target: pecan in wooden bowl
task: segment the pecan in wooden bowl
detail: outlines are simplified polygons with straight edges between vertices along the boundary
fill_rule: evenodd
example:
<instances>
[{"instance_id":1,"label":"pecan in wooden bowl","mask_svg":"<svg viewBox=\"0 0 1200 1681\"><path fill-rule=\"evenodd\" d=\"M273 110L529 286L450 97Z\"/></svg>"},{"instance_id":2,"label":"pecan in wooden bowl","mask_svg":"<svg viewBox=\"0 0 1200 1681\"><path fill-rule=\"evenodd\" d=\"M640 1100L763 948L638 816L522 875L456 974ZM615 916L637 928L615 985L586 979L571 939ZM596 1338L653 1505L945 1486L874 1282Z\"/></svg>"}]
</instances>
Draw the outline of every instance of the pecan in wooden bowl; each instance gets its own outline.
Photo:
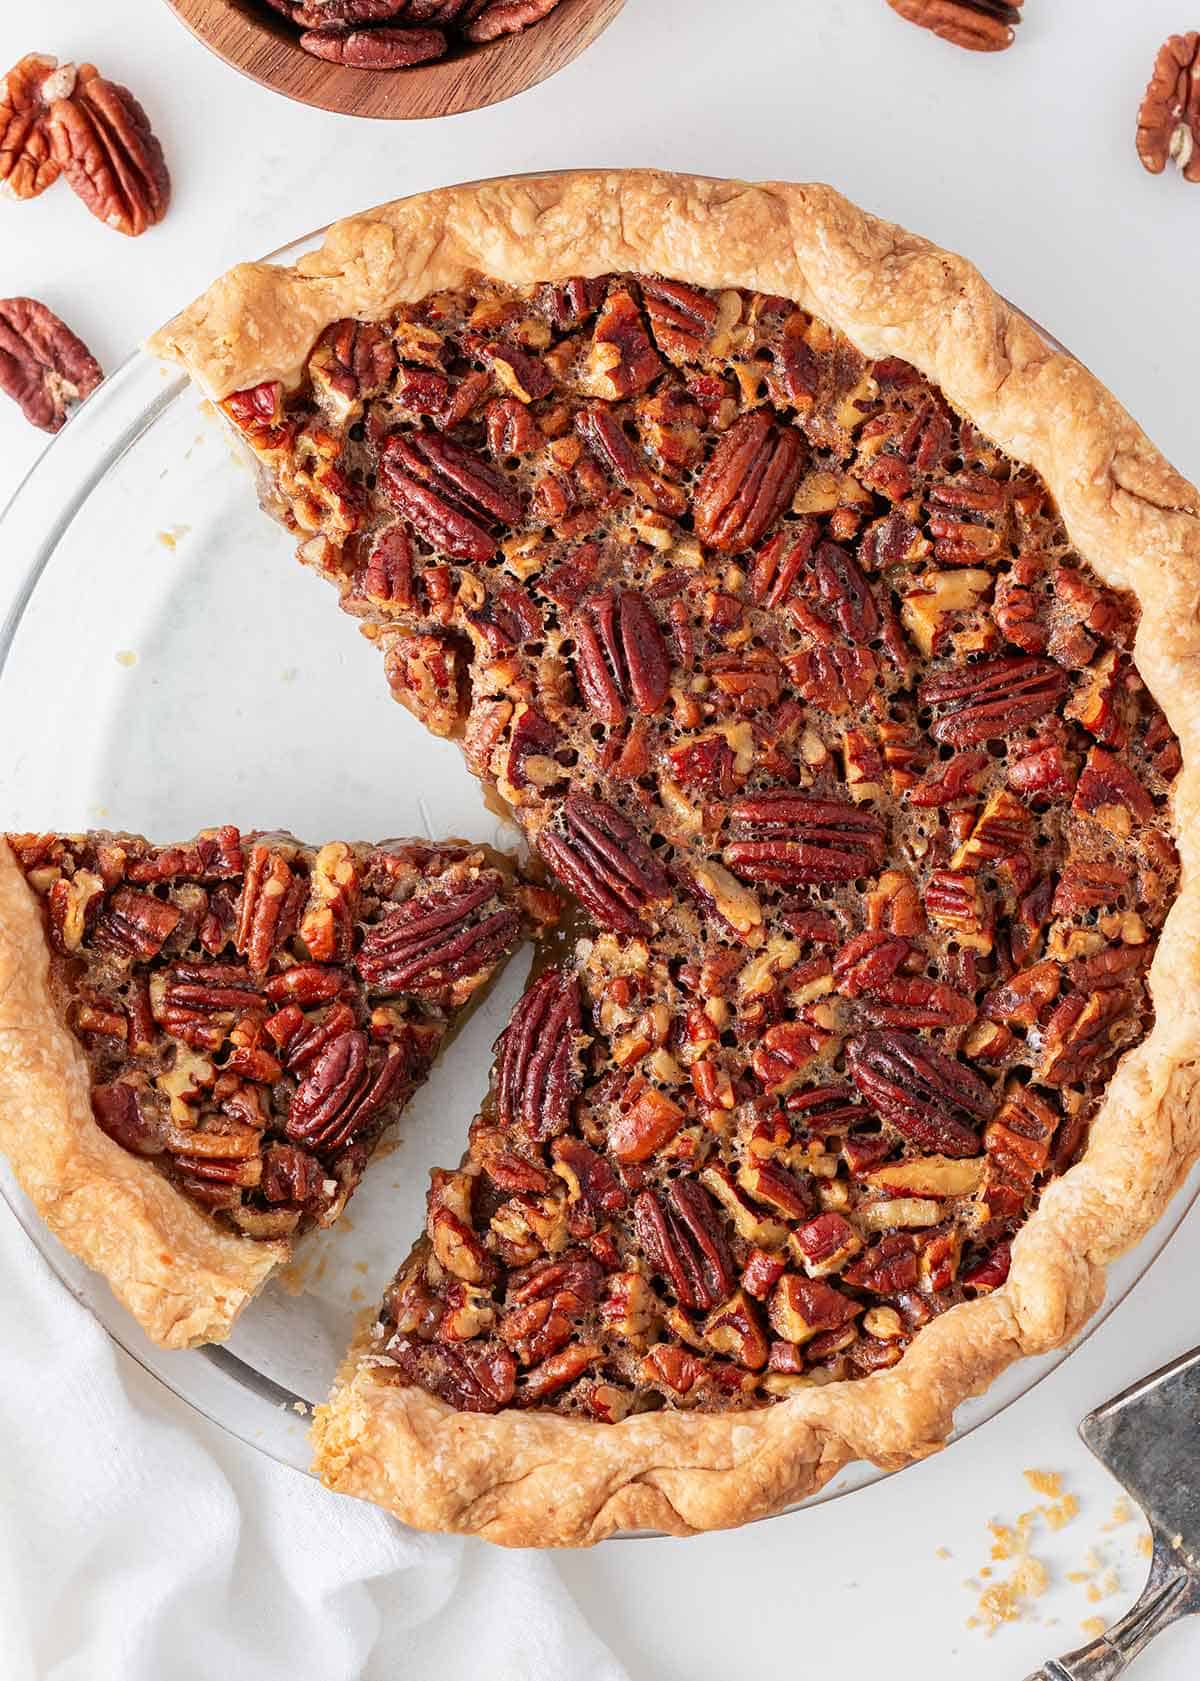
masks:
<instances>
[{"instance_id":1,"label":"pecan in wooden bowl","mask_svg":"<svg viewBox=\"0 0 1200 1681\"><path fill-rule=\"evenodd\" d=\"M595 40L620 11L625 0L503 0L291 0L167 0L188 28L224 61L267 87L301 102L351 115L395 119L435 117L465 112L505 100L541 82L573 60Z\"/></svg>"}]
</instances>

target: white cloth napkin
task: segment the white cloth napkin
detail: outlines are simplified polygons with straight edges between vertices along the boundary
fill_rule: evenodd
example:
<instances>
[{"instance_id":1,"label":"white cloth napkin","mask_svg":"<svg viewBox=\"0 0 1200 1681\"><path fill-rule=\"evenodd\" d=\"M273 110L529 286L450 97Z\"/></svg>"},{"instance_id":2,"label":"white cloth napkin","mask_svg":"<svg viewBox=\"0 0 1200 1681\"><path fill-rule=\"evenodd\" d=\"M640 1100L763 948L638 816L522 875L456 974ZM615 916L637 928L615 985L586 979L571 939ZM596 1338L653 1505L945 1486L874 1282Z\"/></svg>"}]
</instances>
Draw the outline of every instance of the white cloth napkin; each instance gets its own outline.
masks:
<instances>
[{"instance_id":1,"label":"white cloth napkin","mask_svg":"<svg viewBox=\"0 0 1200 1681\"><path fill-rule=\"evenodd\" d=\"M5 1681L294 1681L479 1681L622 1681L626 1674L587 1627L547 1557L410 1532L381 1513L329 1492L227 1436L177 1400L122 1353L55 1277L0 1202L0 1676Z\"/></svg>"}]
</instances>

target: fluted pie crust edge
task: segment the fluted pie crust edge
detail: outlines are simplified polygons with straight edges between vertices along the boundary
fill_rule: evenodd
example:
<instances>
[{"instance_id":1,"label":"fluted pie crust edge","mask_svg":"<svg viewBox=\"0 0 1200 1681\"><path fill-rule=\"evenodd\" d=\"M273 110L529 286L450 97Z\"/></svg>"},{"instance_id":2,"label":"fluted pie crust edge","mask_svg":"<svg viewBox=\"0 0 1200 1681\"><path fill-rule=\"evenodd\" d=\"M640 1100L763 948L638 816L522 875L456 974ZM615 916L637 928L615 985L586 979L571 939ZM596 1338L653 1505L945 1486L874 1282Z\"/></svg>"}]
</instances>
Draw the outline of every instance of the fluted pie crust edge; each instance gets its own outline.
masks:
<instances>
[{"instance_id":1,"label":"fluted pie crust edge","mask_svg":"<svg viewBox=\"0 0 1200 1681\"><path fill-rule=\"evenodd\" d=\"M34 1208L64 1247L106 1278L116 1295L152 1340L169 1349L224 1339L243 1307L293 1251L289 1242L252 1240L216 1226L150 1160L130 1153L99 1129L92 1113L88 1063L52 996L49 952L41 908L7 842L0 838L0 1147Z\"/></svg>"},{"instance_id":2,"label":"fluted pie crust edge","mask_svg":"<svg viewBox=\"0 0 1200 1681\"><path fill-rule=\"evenodd\" d=\"M1147 1233L1200 1149L1195 1048L1200 1042L1200 683L1200 496L1159 454L1113 397L1077 362L1051 349L967 262L857 208L825 186L748 184L649 172L580 172L499 180L406 199L333 226L322 248L289 269L259 264L236 267L153 339L149 348L181 361L215 398L270 378L294 383L318 334L339 317L376 318L479 270L513 285L640 269L711 288L740 287L785 295L843 332L868 357L898 356L912 363L993 441L1040 473L1058 503L1073 544L1107 584L1135 592L1143 608L1134 657L1180 740L1184 759L1173 798L1183 881L1149 972L1157 1019L1149 1038L1122 1058L1095 1119L1084 1159L1048 1187L1016 1241L1009 1281L992 1295L957 1306L922 1329L896 1368L802 1392L765 1409L710 1416L660 1410L608 1426L537 1411L467 1414L388 1376L359 1339L315 1425L316 1467L330 1488L378 1502L417 1527L471 1532L508 1545L581 1545L629 1528L687 1534L755 1519L814 1492L856 1457L894 1468L935 1451L947 1438L957 1404L983 1390L1015 1358L1056 1348L1081 1326L1103 1297L1105 1264Z\"/></svg>"}]
</instances>

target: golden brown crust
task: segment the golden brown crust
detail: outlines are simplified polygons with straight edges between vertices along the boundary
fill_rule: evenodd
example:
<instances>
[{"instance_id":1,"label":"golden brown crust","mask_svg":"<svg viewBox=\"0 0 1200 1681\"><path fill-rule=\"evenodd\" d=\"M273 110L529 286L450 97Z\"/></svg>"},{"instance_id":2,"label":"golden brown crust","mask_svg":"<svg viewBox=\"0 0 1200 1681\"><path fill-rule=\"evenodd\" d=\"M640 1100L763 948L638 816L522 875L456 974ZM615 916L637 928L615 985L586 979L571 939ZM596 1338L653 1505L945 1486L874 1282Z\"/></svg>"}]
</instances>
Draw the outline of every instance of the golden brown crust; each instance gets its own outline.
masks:
<instances>
[{"instance_id":1,"label":"golden brown crust","mask_svg":"<svg viewBox=\"0 0 1200 1681\"><path fill-rule=\"evenodd\" d=\"M87 1063L53 1003L49 985L49 955L40 908L7 843L0 839L0 1146L34 1207L64 1246L103 1276L149 1337L166 1348L182 1348L226 1337L238 1313L291 1251L286 1243L258 1242L219 1230L147 1160L134 1156L106 1136L93 1121Z\"/></svg>"},{"instance_id":2,"label":"golden brown crust","mask_svg":"<svg viewBox=\"0 0 1200 1681\"><path fill-rule=\"evenodd\" d=\"M1094 1124L1085 1159L1049 1188L1017 1240L1009 1282L993 1296L955 1308L922 1331L898 1367L862 1380L805 1391L768 1409L721 1416L658 1412L607 1426L539 1412L468 1415L388 1378L358 1343L315 1427L318 1469L331 1487L377 1501L420 1527L472 1531L506 1544L588 1544L615 1530L642 1527L681 1533L739 1523L807 1495L857 1456L895 1467L935 1450L950 1431L954 1409L1021 1354L1044 1352L1069 1338L1101 1301L1105 1265L1149 1230L1200 1149L1200 1105L1193 1048L1200 1033L1200 684L1200 499L1085 368L1050 348L966 261L859 210L826 187L735 183L643 172L583 173L491 182L410 199L334 226L323 248L287 271L258 264L235 269L158 335L150 347L181 360L216 397L266 378L294 380L322 327L344 315L376 316L481 269L513 285L623 269L651 271L713 287L736 285L787 295L840 329L870 356L897 355L913 363L992 439L1040 473L1057 500L1074 544L1105 582L1136 592L1143 606L1135 658L1181 741L1184 763L1174 798L1183 880L1150 973L1158 1020L1150 1037L1123 1059Z\"/></svg>"}]
</instances>

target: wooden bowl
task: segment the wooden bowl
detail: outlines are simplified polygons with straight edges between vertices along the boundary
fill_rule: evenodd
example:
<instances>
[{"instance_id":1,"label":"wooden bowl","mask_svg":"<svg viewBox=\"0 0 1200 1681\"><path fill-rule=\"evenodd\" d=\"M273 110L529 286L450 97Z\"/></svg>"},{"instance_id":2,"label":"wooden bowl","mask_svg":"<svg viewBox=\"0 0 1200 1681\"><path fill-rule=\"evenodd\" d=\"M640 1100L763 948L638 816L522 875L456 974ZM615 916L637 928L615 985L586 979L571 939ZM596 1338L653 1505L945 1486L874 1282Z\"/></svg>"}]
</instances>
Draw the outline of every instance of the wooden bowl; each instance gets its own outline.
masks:
<instances>
[{"instance_id":1,"label":"wooden bowl","mask_svg":"<svg viewBox=\"0 0 1200 1681\"><path fill-rule=\"evenodd\" d=\"M546 18L518 34L455 51L444 61L386 72L335 65L310 56L298 45L298 30L259 0L166 0L174 12L199 39L226 62L259 83L305 104L351 115L393 119L426 118L465 112L501 101L534 86L568 64L604 30L624 5L624 0L565 0Z\"/></svg>"}]
</instances>

